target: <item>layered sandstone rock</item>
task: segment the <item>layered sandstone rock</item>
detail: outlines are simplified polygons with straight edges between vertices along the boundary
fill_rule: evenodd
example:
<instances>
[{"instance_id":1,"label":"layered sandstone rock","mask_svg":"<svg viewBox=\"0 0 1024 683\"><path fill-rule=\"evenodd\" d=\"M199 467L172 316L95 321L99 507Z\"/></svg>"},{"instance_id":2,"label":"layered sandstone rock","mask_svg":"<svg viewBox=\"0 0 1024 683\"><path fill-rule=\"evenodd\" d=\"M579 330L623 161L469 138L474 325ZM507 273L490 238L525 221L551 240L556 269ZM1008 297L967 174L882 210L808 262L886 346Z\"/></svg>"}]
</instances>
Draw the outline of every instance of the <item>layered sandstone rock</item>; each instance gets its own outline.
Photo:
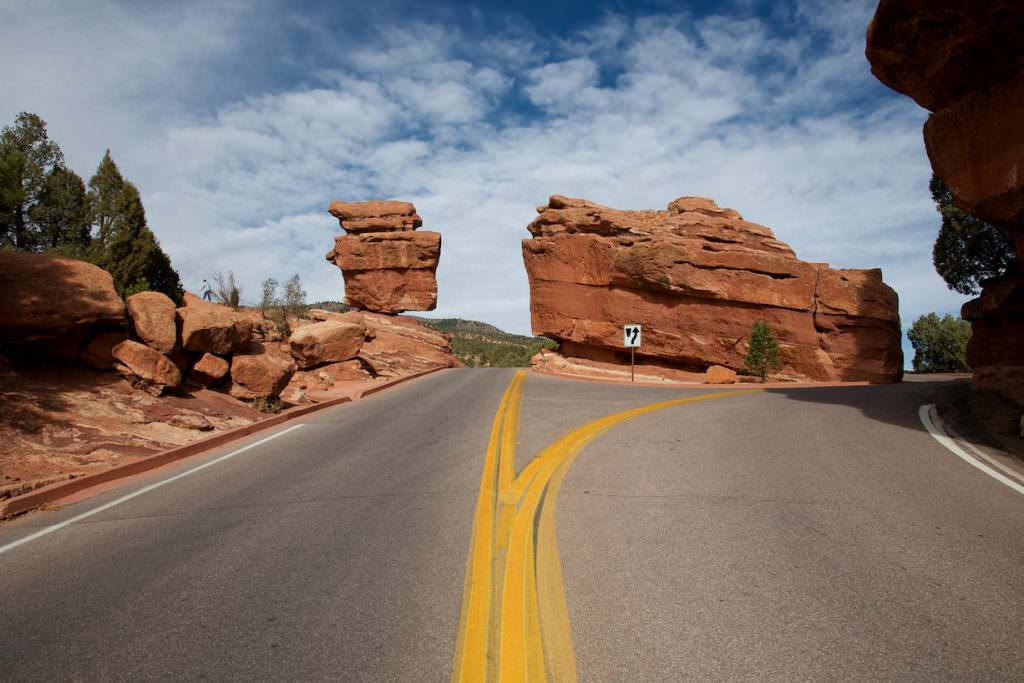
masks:
<instances>
[{"instance_id":1,"label":"layered sandstone rock","mask_svg":"<svg viewBox=\"0 0 1024 683\"><path fill-rule=\"evenodd\" d=\"M156 396L160 395L166 387L175 388L181 385L182 377L180 370L162 353L141 343L127 339L111 349L114 360L114 369L120 373L136 388L142 389Z\"/></svg>"},{"instance_id":2,"label":"layered sandstone rock","mask_svg":"<svg viewBox=\"0 0 1024 683\"><path fill-rule=\"evenodd\" d=\"M148 346L164 354L169 354L174 350L177 340L176 306L168 296L159 292L147 291L135 294L127 298L126 302L129 315L136 335Z\"/></svg>"},{"instance_id":3,"label":"layered sandstone rock","mask_svg":"<svg viewBox=\"0 0 1024 683\"><path fill-rule=\"evenodd\" d=\"M924 139L933 170L945 181L960 208L1005 230L1012 239L1019 264L1024 264L1024 52L1019 45L1024 32L1024 5L1018 0L993 0L967 3L961 0L881 0L868 30L866 53L875 75L886 85L909 96L932 113L924 127ZM1019 304L1020 274L986 283L981 298L964 305L961 316L972 322L973 335L968 351L968 362L975 370L975 380L1024 402L1024 312Z\"/></svg>"},{"instance_id":4,"label":"layered sandstone rock","mask_svg":"<svg viewBox=\"0 0 1024 683\"><path fill-rule=\"evenodd\" d=\"M2 251L0 255L0 333L0 343L19 343L70 339L83 341L91 331L105 327L122 327L126 324L125 304L115 290L112 275L93 264L69 258L28 253Z\"/></svg>"},{"instance_id":5,"label":"layered sandstone rock","mask_svg":"<svg viewBox=\"0 0 1024 683\"><path fill-rule=\"evenodd\" d=\"M898 381L903 369L896 293L882 282L880 270L832 270L826 265L800 262L788 245L776 240L770 228L745 221L735 210L720 208L710 199L686 197L673 201L667 211L621 211L585 201L555 195L528 228L534 238L523 241L523 254L530 283L533 332L559 341L565 356L601 362L629 362L622 348L622 325L633 322L644 324L644 345L638 351L638 361L702 374L711 365L741 369L753 321L767 320L779 343L783 366L776 377L798 380Z\"/></svg>"},{"instance_id":6,"label":"layered sandstone rock","mask_svg":"<svg viewBox=\"0 0 1024 683\"><path fill-rule=\"evenodd\" d=\"M452 353L448 335L438 332L407 318L365 313L364 318L369 337L357 356L376 376L390 378L411 374L435 368L458 367L460 363Z\"/></svg>"},{"instance_id":7,"label":"layered sandstone rock","mask_svg":"<svg viewBox=\"0 0 1024 683\"><path fill-rule=\"evenodd\" d=\"M411 310L432 310L436 307L437 289L435 274L440 255L441 235L435 232L413 232L423 224L412 203L393 201L371 201L367 202L333 202L328 211L337 218L347 234L336 238L334 246L325 257L342 270L345 283L345 303L354 307L382 313L398 313Z\"/></svg>"},{"instance_id":8,"label":"layered sandstone rock","mask_svg":"<svg viewBox=\"0 0 1024 683\"><path fill-rule=\"evenodd\" d=\"M366 334L366 326L355 322L325 321L302 326L291 335L289 342L291 353L300 368L307 369L320 365L352 359L358 354L363 345Z\"/></svg>"}]
</instances>

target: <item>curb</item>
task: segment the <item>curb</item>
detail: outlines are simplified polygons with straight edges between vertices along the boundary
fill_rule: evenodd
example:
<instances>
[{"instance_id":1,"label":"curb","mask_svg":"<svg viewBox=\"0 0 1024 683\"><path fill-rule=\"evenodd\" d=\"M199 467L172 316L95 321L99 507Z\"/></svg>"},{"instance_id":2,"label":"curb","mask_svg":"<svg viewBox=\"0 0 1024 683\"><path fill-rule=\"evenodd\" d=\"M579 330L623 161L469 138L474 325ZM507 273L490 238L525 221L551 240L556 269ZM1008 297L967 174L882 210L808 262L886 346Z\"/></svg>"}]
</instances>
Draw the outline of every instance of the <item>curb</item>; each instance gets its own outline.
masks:
<instances>
[{"instance_id":1,"label":"curb","mask_svg":"<svg viewBox=\"0 0 1024 683\"><path fill-rule=\"evenodd\" d=\"M160 452L135 462L111 468L107 470L48 485L22 495L11 498L0 505L0 520L19 515L47 504L53 503L80 492L109 482L133 476L221 446L232 441L275 427L300 417L357 400L395 386L447 368L434 368L398 378L383 384L361 391L353 397L347 396L308 406L297 407L257 422L230 430L168 450Z\"/></svg>"}]
</instances>

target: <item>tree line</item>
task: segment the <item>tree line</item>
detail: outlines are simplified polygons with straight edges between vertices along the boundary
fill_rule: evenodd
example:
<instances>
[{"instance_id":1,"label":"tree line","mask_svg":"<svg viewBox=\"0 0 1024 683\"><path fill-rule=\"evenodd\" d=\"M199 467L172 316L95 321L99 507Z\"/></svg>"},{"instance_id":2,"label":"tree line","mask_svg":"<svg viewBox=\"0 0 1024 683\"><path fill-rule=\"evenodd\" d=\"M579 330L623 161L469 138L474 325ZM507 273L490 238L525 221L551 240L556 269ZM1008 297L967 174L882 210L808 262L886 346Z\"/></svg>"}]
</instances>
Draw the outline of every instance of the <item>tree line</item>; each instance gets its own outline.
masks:
<instances>
[{"instance_id":1,"label":"tree line","mask_svg":"<svg viewBox=\"0 0 1024 683\"><path fill-rule=\"evenodd\" d=\"M118 293L125 297L140 291L151 290L163 292L180 305L183 291L179 276L149 226L138 188L121 174L108 149L87 185L79 175L67 167L60 146L48 136L46 124L37 114L22 112L0 132L0 249L5 249L66 256L91 262L111 273Z\"/></svg>"}]
</instances>

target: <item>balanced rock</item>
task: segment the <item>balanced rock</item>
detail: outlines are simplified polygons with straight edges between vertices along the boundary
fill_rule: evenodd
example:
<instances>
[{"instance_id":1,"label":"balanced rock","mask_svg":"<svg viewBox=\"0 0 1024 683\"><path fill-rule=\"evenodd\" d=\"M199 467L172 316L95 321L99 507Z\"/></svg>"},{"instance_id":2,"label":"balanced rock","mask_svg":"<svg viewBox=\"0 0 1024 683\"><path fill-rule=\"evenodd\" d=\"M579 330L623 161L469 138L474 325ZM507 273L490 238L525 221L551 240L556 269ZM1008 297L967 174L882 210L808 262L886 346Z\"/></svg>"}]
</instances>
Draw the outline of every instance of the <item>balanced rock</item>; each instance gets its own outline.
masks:
<instances>
[{"instance_id":1,"label":"balanced rock","mask_svg":"<svg viewBox=\"0 0 1024 683\"><path fill-rule=\"evenodd\" d=\"M129 296L126 301L128 311L136 335L147 345L163 354L170 354L175 348L177 341L176 307L173 301L162 292L146 291Z\"/></svg>"},{"instance_id":2,"label":"balanced rock","mask_svg":"<svg viewBox=\"0 0 1024 683\"><path fill-rule=\"evenodd\" d=\"M115 289L111 274L92 264L69 258L21 252L0 251L0 333L0 342L45 341L68 337L84 338L93 330L104 327L122 327L126 324L125 305Z\"/></svg>"},{"instance_id":3,"label":"balanced rock","mask_svg":"<svg viewBox=\"0 0 1024 683\"><path fill-rule=\"evenodd\" d=\"M441 237L438 232L412 232L423 223L411 203L392 201L333 202L329 211L337 217L347 234L336 237L334 246L325 257L342 270L345 283L345 303L354 307L382 313L398 313L410 310L434 310L437 300L436 271L440 255Z\"/></svg>"},{"instance_id":4,"label":"balanced rock","mask_svg":"<svg viewBox=\"0 0 1024 683\"><path fill-rule=\"evenodd\" d=\"M880 270L831 270L827 265L802 262L769 228L743 220L737 211L719 208L711 199L686 197L675 200L667 211L624 211L556 195L527 228L534 238L523 240L522 248L531 291L532 332L559 341L562 355L595 361L629 363L629 356L622 348L622 325L636 322L644 325L644 342L637 354L639 361L702 374L709 366L719 365L735 370L742 368L753 321L767 321L780 345L780 379L898 381L902 373L901 336L896 293L882 282Z\"/></svg>"},{"instance_id":5,"label":"balanced rock","mask_svg":"<svg viewBox=\"0 0 1024 683\"><path fill-rule=\"evenodd\" d=\"M160 395L166 387L176 388L182 384L181 372L168 357L148 346L132 340L125 340L113 348L114 368L120 373L136 388L142 389L156 396Z\"/></svg>"},{"instance_id":6,"label":"balanced rock","mask_svg":"<svg viewBox=\"0 0 1024 683\"><path fill-rule=\"evenodd\" d=\"M250 342L245 351L234 356L230 366L231 384L229 393L237 398L250 400L278 396L287 385L296 369L295 363L290 357L277 353L268 345Z\"/></svg>"},{"instance_id":7,"label":"balanced rock","mask_svg":"<svg viewBox=\"0 0 1024 683\"><path fill-rule=\"evenodd\" d=\"M245 316L234 312L229 307L201 300L186 293L185 301L186 305L177 309L177 315L181 322L181 345L188 351L209 353L219 355L227 355L245 348L252 336L252 322Z\"/></svg>"},{"instance_id":8,"label":"balanced rock","mask_svg":"<svg viewBox=\"0 0 1024 683\"><path fill-rule=\"evenodd\" d=\"M333 321L324 321L302 326L291 335L289 342L291 354L296 360L299 367L305 369L328 363L348 360L356 357L363 345L366 334L366 326L360 323Z\"/></svg>"},{"instance_id":9,"label":"balanced rock","mask_svg":"<svg viewBox=\"0 0 1024 683\"><path fill-rule=\"evenodd\" d=\"M215 385L228 374L230 366L228 361L215 355L208 353L204 353L195 363L190 370L189 377L190 381L207 387Z\"/></svg>"}]
</instances>

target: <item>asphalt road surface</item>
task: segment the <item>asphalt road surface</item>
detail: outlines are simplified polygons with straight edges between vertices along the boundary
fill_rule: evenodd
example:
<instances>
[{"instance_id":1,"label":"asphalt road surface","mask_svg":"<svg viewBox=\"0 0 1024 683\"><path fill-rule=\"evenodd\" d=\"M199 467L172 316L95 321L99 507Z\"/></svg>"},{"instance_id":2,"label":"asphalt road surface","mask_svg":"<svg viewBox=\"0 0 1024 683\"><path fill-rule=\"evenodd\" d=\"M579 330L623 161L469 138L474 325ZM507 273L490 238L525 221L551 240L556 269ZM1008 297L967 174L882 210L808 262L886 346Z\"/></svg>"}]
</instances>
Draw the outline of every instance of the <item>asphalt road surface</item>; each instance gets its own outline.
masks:
<instances>
[{"instance_id":1,"label":"asphalt road surface","mask_svg":"<svg viewBox=\"0 0 1024 683\"><path fill-rule=\"evenodd\" d=\"M513 370L446 370L355 403L310 415L300 427L263 433L59 510L34 514L0 525L0 548L204 464L209 466L0 553L0 680L283 680L446 681L476 642L487 651L482 666L510 681L508 647L541 631L537 661L553 679L558 658L586 681L765 680L1021 680L1024 676L1024 496L965 463L935 441L921 425L917 410L949 387L941 382L846 388L768 390L668 405L579 431L576 441L559 438L606 416L659 402L725 391L614 386L527 376L515 397ZM525 631L506 635L521 605L509 598L510 576L536 582L540 610L525 602ZM531 487L537 487L537 519L520 527L487 502L492 494L514 510L527 509ZM563 599L573 648L553 653L547 624L557 622ZM484 627L473 633L471 588L492 584L482 594ZM552 555L543 526L557 496L557 551ZM529 571L517 574L516 531L522 531ZM519 477L541 451L552 471L535 466ZM487 572L488 584L466 580L475 569Z\"/></svg>"}]
</instances>

